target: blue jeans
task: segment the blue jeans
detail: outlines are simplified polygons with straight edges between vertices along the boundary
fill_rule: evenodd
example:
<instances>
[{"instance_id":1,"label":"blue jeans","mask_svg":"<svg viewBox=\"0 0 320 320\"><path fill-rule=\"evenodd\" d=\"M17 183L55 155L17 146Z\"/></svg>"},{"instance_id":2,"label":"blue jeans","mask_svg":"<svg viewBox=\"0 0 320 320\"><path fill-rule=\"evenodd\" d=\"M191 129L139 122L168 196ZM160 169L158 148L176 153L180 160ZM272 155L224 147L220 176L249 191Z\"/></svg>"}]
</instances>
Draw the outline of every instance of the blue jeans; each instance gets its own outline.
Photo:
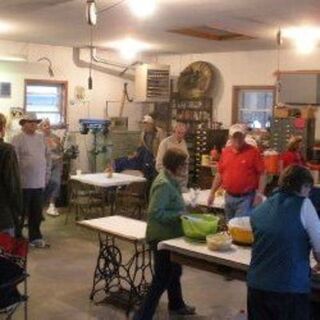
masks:
<instances>
[{"instance_id":1,"label":"blue jeans","mask_svg":"<svg viewBox=\"0 0 320 320\"><path fill-rule=\"evenodd\" d=\"M58 162L53 162L51 170L51 175L48 184L45 189L44 194L44 199L45 203L50 202L48 201L54 200L54 201L59 197L61 181L61 177L63 168L63 164L62 161L56 161Z\"/></svg>"},{"instance_id":2,"label":"blue jeans","mask_svg":"<svg viewBox=\"0 0 320 320\"><path fill-rule=\"evenodd\" d=\"M225 209L224 209L227 220L229 220L235 217L251 216L250 215L250 214L253 208L253 203L255 196L255 192L253 192L249 194L242 197L234 197L227 193L226 192L225 199Z\"/></svg>"}]
</instances>

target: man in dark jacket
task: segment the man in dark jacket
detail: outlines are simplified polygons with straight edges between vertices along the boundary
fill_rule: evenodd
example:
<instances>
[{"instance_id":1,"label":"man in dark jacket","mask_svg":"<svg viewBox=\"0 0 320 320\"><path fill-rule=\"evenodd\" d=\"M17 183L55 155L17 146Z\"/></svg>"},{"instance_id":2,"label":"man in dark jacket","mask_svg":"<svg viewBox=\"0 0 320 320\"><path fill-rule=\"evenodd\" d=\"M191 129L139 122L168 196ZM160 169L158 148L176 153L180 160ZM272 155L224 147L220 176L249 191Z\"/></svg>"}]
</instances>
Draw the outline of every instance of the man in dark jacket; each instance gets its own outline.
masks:
<instances>
[{"instance_id":1,"label":"man in dark jacket","mask_svg":"<svg viewBox=\"0 0 320 320\"><path fill-rule=\"evenodd\" d=\"M19 221L19 217L21 216L22 208L22 194L20 182L20 177L17 157L13 146L4 142L3 138L5 134L6 119L4 115L0 113L0 232L6 232L13 236L20 236L21 232L21 227Z\"/></svg>"},{"instance_id":2,"label":"man in dark jacket","mask_svg":"<svg viewBox=\"0 0 320 320\"><path fill-rule=\"evenodd\" d=\"M5 134L6 120L5 116L0 113L0 233L7 233L13 237L20 237L22 226L20 222L20 219L22 211L22 192L20 182L20 176L17 157L13 146L4 142L3 138ZM17 285L6 285L21 275L23 270L6 258L1 257L0 262L0 282L1 286L0 293L0 312L9 312L15 308L17 304L26 299L26 297L20 294L16 286Z\"/></svg>"}]
</instances>

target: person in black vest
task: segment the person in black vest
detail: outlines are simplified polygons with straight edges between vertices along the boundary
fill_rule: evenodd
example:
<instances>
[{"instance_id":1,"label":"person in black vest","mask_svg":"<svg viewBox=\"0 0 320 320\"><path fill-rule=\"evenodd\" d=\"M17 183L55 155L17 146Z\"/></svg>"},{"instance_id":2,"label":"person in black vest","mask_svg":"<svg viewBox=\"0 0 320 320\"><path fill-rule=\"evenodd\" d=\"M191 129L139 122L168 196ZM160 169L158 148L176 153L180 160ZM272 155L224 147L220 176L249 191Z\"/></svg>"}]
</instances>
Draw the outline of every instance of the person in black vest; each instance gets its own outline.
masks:
<instances>
[{"instance_id":1,"label":"person in black vest","mask_svg":"<svg viewBox=\"0 0 320 320\"><path fill-rule=\"evenodd\" d=\"M254 242L252 250L252 256L247 278L248 292L247 302L248 306L248 320L286 320L310 320L310 305L309 296L311 287L310 274L310 251L312 250L316 261L320 263L320 221L312 202L308 199L309 193L313 185L313 179L309 171L303 167L294 165L286 168L280 176L279 185L279 190L259 207L255 208L251 216L251 223L254 234Z\"/></svg>"}]
</instances>

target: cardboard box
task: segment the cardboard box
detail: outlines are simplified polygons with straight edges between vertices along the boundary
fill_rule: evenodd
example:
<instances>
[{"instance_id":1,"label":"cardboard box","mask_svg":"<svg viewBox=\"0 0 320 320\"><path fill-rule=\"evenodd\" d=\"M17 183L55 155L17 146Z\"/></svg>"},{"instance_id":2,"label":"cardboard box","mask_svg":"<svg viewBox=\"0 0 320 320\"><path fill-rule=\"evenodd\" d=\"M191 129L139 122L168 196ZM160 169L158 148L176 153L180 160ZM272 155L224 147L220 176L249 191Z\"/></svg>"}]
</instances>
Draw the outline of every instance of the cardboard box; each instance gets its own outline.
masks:
<instances>
[{"instance_id":1,"label":"cardboard box","mask_svg":"<svg viewBox=\"0 0 320 320\"><path fill-rule=\"evenodd\" d=\"M289 116L289 108L285 107L275 107L274 110L274 117L277 118L288 118Z\"/></svg>"}]
</instances>

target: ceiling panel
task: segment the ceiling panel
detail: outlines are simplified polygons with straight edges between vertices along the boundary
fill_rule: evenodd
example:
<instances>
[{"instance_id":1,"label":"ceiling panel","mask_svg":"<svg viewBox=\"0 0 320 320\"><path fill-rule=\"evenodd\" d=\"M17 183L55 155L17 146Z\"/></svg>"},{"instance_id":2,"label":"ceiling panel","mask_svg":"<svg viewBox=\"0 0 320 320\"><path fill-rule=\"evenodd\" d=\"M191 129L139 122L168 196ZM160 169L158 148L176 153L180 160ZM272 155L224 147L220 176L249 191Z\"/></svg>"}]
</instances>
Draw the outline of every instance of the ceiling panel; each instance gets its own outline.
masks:
<instances>
[{"instance_id":1,"label":"ceiling panel","mask_svg":"<svg viewBox=\"0 0 320 320\"><path fill-rule=\"evenodd\" d=\"M107 47L109 42L128 36L136 37L153 45L152 50L159 52L197 52L243 50L274 48L274 39L276 30L281 26L295 25L308 22L313 23L320 21L320 11L319 0L177 0L158 0L158 8L154 16L144 20L140 20L132 15L126 3L98 16L98 24L94 31L94 42L99 46ZM0 39L69 46L83 46L89 44L89 28L85 20L86 0L0 0L0 21L12 24L12 30L6 33L0 33ZM227 43L202 39L190 39L183 35L168 33L168 29L188 28L200 25L206 25L232 32L244 34L256 38L255 40L230 41ZM101 9L113 3L116 0L97 0L98 8Z\"/></svg>"}]
</instances>

